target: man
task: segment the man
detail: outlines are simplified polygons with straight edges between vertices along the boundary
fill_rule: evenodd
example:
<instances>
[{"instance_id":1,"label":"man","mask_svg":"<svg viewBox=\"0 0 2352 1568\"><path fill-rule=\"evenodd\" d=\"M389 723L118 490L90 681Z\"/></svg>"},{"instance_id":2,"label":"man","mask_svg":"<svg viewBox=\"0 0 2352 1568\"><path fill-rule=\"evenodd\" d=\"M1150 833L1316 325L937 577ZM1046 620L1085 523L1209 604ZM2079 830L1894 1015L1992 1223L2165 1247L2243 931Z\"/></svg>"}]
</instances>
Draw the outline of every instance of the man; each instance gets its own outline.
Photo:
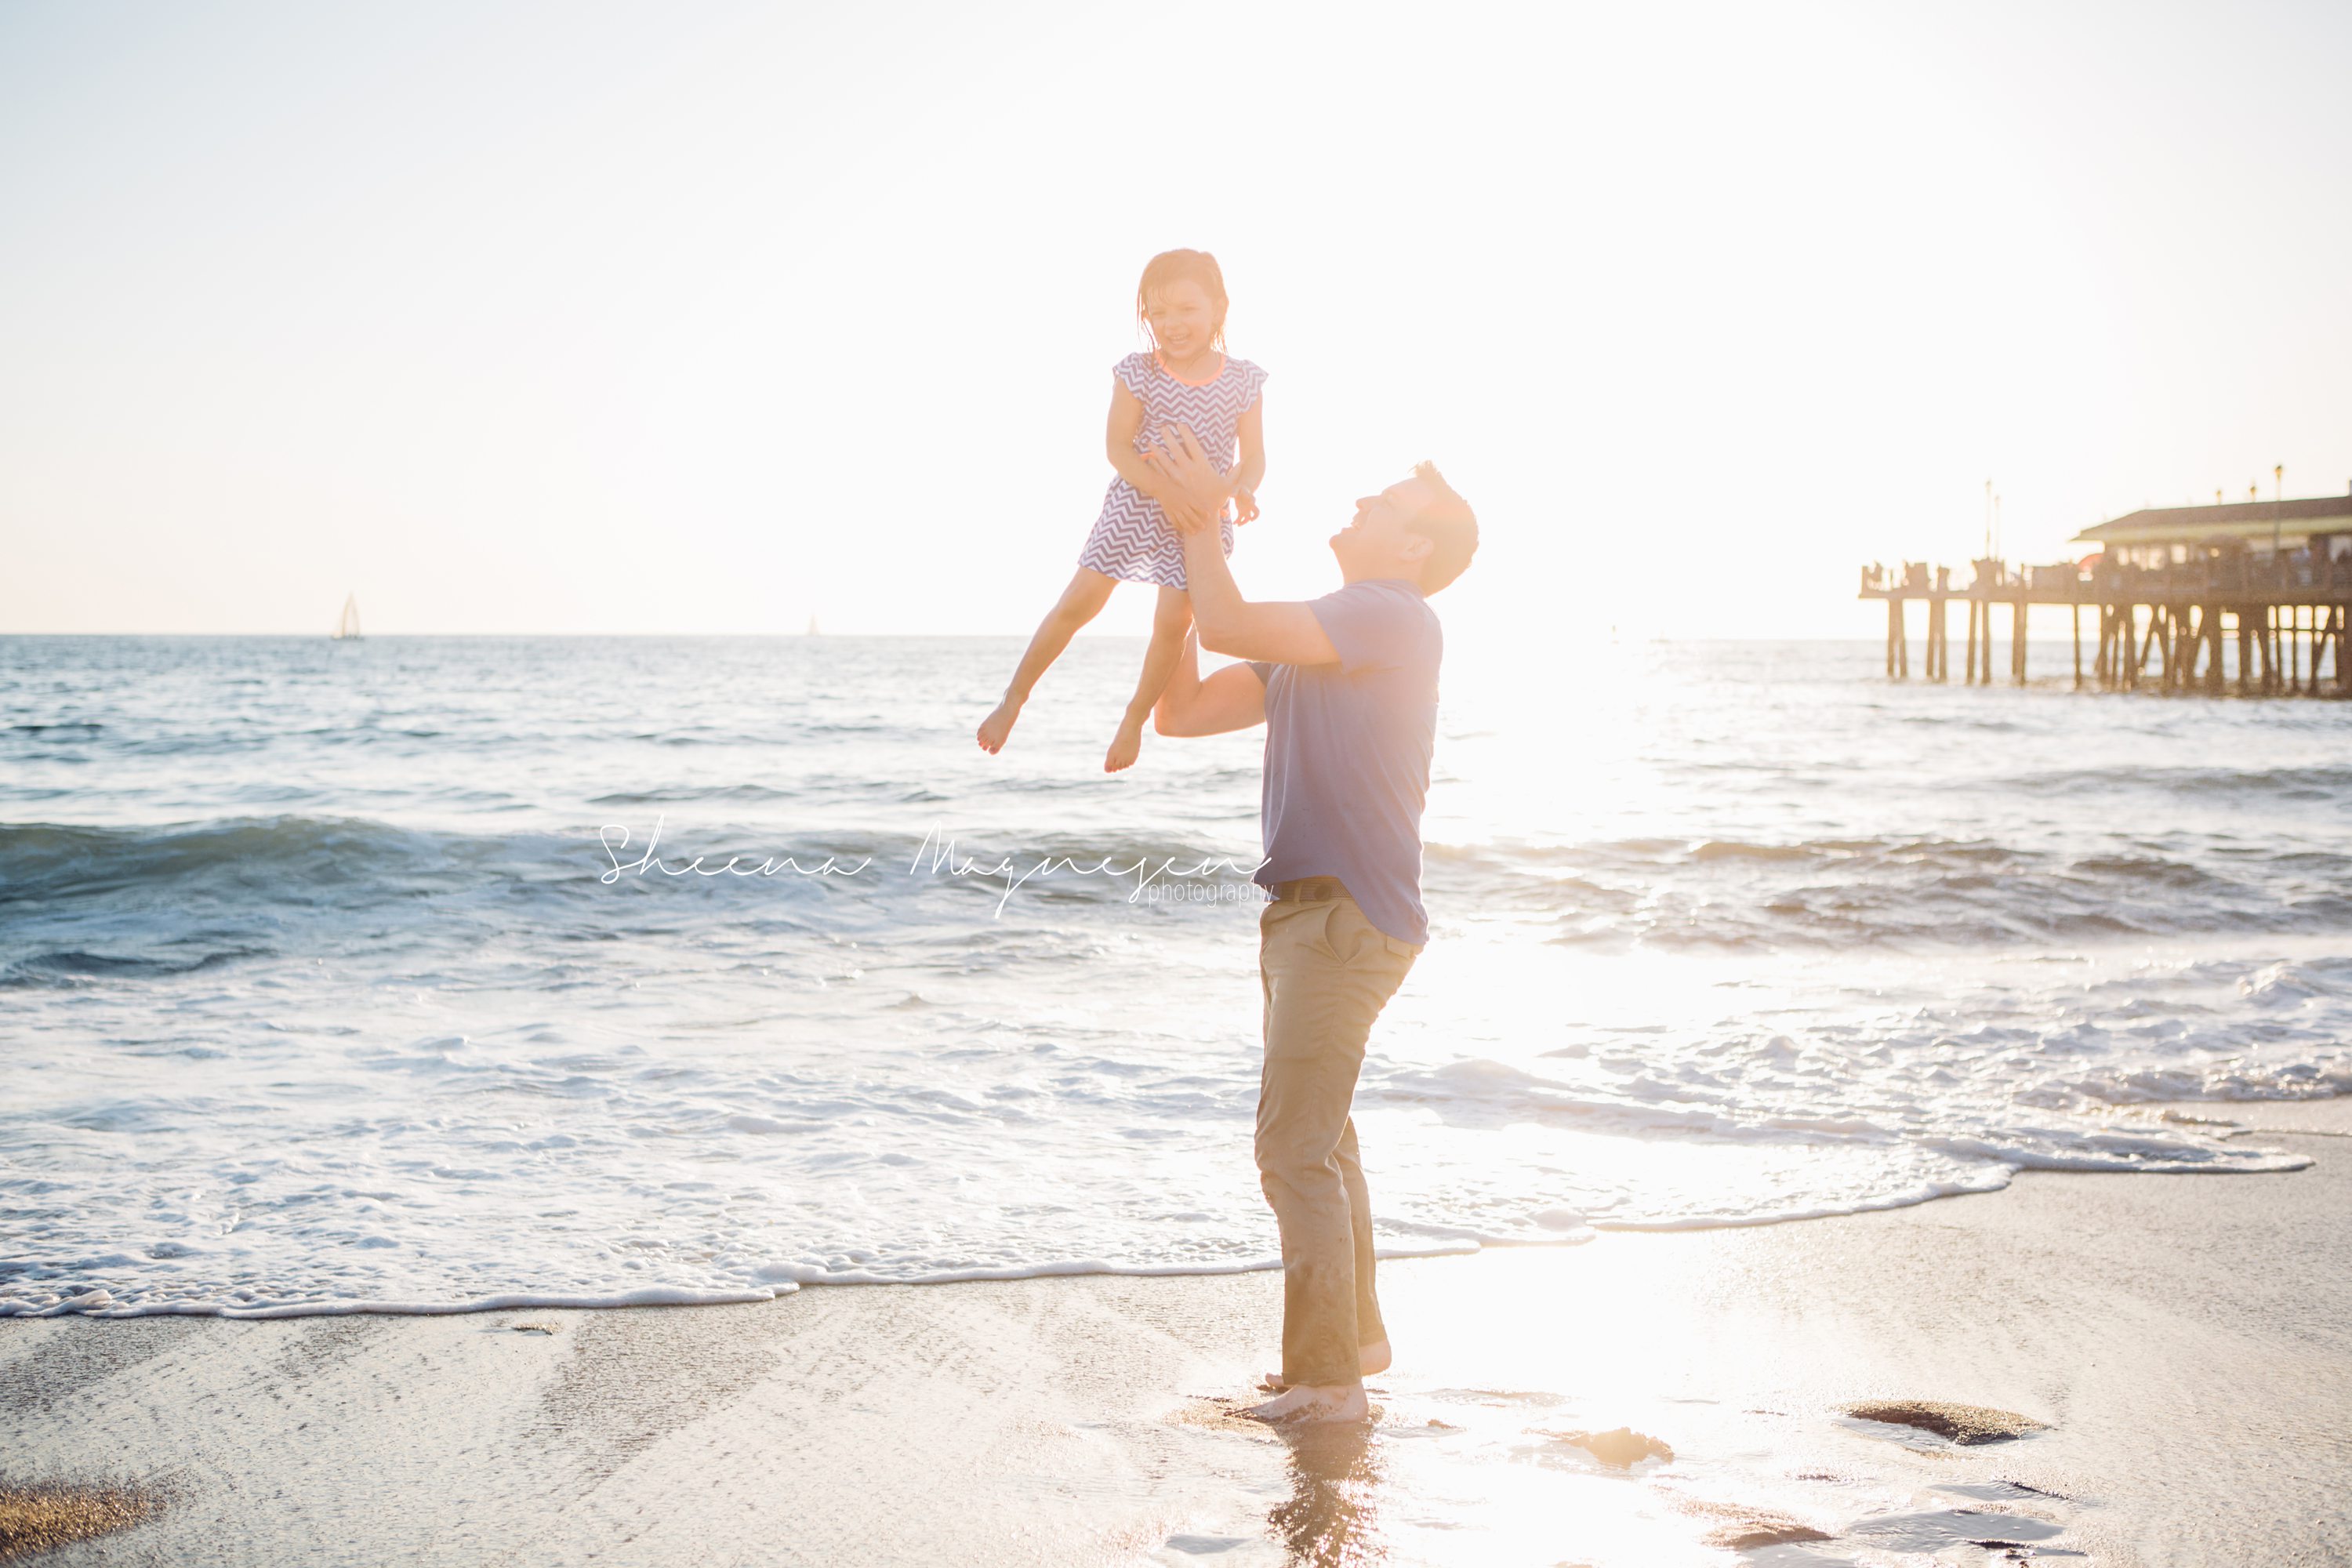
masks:
<instances>
[{"instance_id":1,"label":"man","mask_svg":"<svg viewBox=\"0 0 2352 1568\"><path fill-rule=\"evenodd\" d=\"M1391 1358L1377 1302L1371 1219L1349 1107L1371 1026L1426 942L1419 831L1433 744L1443 633L1426 600L1467 567L1478 539L1474 513L1431 465L1358 504L1352 522L1329 539L1344 586L1309 603L1250 603L1236 589L1213 526L1225 485L1187 430L1174 428L1151 458L1177 481L1182 501L1165 510L1183 535L1195 633L1154 713L1162 735L1206 735L1267 723L1262 808L1265 863L1255 875L1274 895L1260 918L1265 1054L1255 1144L1263 1189L1277 1218L1285 1272L1283 1363L1276 1396L1250 1412L1266 1421L1361 1421L1368 1414L1361 1377L1386 1369ZM1199 678L1198 647L1248 660Z\"/></svg>"}]
</instances>

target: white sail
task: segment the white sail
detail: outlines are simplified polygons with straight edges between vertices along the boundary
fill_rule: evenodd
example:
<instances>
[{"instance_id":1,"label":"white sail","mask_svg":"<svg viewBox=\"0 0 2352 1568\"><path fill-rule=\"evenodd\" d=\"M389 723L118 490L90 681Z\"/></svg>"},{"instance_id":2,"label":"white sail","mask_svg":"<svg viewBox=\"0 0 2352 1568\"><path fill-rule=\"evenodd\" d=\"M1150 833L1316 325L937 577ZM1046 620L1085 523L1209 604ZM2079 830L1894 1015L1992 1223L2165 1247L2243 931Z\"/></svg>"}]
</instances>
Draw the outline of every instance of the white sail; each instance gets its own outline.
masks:
<instances>
[{"instance_id":1,"label":"white sail","mask_svg":"<svg viewBox=\"0 0 2352 1568\"><path fill-rule=\"evenodd\" d=\"M334 640L358 640L362 636L359 614L354 595L350 595L347 599L339 617L333 636Z\"/></svg>"}]
</instances>

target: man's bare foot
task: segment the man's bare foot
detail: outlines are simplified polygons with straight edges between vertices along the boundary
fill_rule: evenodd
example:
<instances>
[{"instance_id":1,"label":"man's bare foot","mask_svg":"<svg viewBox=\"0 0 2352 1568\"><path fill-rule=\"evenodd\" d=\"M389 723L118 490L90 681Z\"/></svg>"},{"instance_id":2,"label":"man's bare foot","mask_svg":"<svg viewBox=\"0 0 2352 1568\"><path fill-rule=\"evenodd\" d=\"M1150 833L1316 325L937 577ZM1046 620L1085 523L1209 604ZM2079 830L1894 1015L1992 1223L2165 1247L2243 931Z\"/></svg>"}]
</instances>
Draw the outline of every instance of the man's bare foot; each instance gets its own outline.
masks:
<instances>
[{"instance_id":1,"label":"man's bare foot","mask_svg":"<svg viewBox=\"0 0 2352 1568\"><path fill-rule=\"evenodd\" d=\"M992 754L999 752L1009 736L1021 711L1021 704L1007 696L983 721L977 731L977 742L982 749Z\"/></svg>"},{"instance_id":2,"label":"man's bare foot","mask_svg":"<svg viewBox=\"0 0 2352 1568\"><path fill-rule=\"evenodd\" d=\"M1295 1424L1361 1422L1369 1418L1369 1406L1360 1383L1337 1386L1297 1385L1285 1390L1271 1400L1242 1411L1244 1415L1272 1424Z\"/></svg>"},{"instance_id":3,"label":"man's bare foot","mask_svg":"<svg viewBox=\"0 0 2352 1568\"><path fill-rule=\"evenodd\" d=\"M1139 760L1142 738L1142 721L1130 717L1123 720L1118 731L1106 754L1104 768L1106 773L1117 773L1131 766Z\"/></svg>"},{"instance_id":4,"label":"man's bare foot","mask_svg":"<svg viewBox=\"0 0 2352 1568\"><path fill-rule=\"evenodd\" d=\"M1384 1339L1360 1347L1360 1373L1368 1378L1386 1371L1392 1365L1392 1353L1388 1341ZM1287 1386L1277 1371L1264 1374L1258 1387L1267 1392L1279 1392Z\"/></svg>"}]
</instances>

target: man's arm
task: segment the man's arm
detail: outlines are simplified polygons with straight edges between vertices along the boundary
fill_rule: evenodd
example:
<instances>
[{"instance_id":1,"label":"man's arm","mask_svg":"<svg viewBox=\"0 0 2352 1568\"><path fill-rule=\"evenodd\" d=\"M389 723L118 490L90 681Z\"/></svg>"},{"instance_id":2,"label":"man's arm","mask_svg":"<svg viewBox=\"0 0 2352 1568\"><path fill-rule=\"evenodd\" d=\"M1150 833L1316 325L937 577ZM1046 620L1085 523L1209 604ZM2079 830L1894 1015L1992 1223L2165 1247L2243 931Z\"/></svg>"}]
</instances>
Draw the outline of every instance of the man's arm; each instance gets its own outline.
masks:
<instances>
[{"instance_id":1,"label":"man's arm","mask_svg":"<svg viewBox=\"0 0 2352 1568\"><path fill-rule=\"evenodd\" d=\"M1245 664L1235 664L1218 670L1204 682L1199 676L1197 637L1188 633L1176 667L1153 711L1156 732L1167 736L1202 736L1251 728L1265 719L1264 683L1256 671Z\"/></svg>"},{"instance_id":2,"label":"man's arm","mask_svg":"<svg viewBox=\"0 0 2352 1568\"><path fill-rule=\"evenodd\" d=\"M1150 458L1169 478L1173 500L1162 507L1183 537L1189 596L1201 647L1239 658L1302 665L1336 663L1339 656L1308 605L1297 602L1253 603L1243 598L1231 574L1215 523L1228 491L1190 430L1179 426L1164 433Z\"/></svg>"}]
</instances>

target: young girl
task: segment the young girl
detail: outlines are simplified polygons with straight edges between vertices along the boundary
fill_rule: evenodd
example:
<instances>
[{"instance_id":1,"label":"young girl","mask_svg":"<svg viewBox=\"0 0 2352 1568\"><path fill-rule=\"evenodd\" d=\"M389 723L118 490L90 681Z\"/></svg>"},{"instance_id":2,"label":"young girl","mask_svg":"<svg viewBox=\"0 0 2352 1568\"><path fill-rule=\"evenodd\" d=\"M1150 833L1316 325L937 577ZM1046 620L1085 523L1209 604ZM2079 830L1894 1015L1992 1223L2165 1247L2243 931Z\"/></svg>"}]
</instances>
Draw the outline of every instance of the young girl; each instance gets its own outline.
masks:
<instances>
[{"instance_id":1,"label":"young girl","mask_svg":"<svg viewBox=\"0 0 2352 1568\"><path fill-rule=\"evenodd\" d=\"M1229 483L1230 504L1221 528L1223 548L1232 553L1234 526L1258 515L1254 495L1265 474L1261 390L1266 373L1223 352L1228 301L1218 263L1206 252L1179 249L1155 256L1145 268L1137 294L1138 317L1153 342L1153 353L1129 354L1116 365L1107 437L1108 455L1117 472L1070 583L1034 634L999 705L978 727L978 744L991 754L1000 751L1038 679L1078 631L1100 612L1119 579L1159 586L1152 635L1138 685L1104 760L1106 772L1120 771L1137 762L1144 726L1180 656L1191 618L1181 542L1161 510L1169 481L1142 457L1165 425L1187 425Z\"/></svg>"}]
</instances>

